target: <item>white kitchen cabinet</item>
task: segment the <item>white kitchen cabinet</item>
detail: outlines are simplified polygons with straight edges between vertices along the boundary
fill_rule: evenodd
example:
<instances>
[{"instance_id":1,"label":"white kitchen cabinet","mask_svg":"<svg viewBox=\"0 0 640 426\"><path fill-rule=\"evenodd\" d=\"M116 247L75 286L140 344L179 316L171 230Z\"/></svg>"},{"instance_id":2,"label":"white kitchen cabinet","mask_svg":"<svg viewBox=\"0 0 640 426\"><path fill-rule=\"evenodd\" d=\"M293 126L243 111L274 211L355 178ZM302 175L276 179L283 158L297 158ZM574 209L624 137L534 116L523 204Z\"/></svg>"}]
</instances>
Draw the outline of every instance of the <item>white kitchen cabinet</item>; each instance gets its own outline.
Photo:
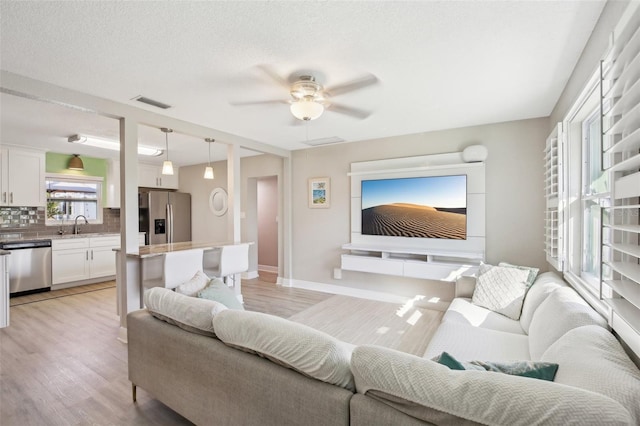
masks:
<instances>
[{"instance_id":1,"label":"white kitchen cabinet","mask_svg":"<svg viewBox=\"0 0 640 426\"><path fill-rule=\"evenodd\" d=\"M76 281L90 279L89 245L89 238L72 238L68 239L56 239L52 240L52 283L53 285Z\"/></svg>"},{"instance_id":2,"label":"white kitchen cabinet","mask_svg":"<svg viewBox=\"0 0 640 426\"><path fill-rule=\"evenodd\" d=\"M107 161L106 191L106 199L104 205L107 208L120 208L120 172L119 161L111 159Z\"/></svg>"},{"instance_id":3,"label":"white kitchen cabinet","mask_svg":"<svg viewBox=\"0 0 640 426\"><path fill-rule=\"evenodd\" d=\"M116 274L115 255L113 249L120 246L120 235L111 235L110 236L98 237L59 239L52 240L52 285L112 276Z\"/></svg>"},{"instance_id":4,"label":"white kitchen cabinet","mask_svg":"<svg viewBox=\"0 0 640 426\"><path fill-rule=\"evenodd\" d=\"M41 151L9 148L0 149L0 205L9 206L20 206L37 207L46 205L45 178L45 154Z\"/></svg>"},{"instance_id":5,"label":"white kitchen cabinet","mask_svg":"<svg viewBox=\"0 0 640 426\"><path fill-rule=\"evenodd\" d=\"M174 189L178 189L179 179L179 167L174 167L174 175L164 175L161 173L162 167L160 166L144 164L138 164L138 186L143 187L157 188Z\"/></svg>"},{"instance_id":6,"label":"white kitchen cabinet","mask_svg":"<svg viewBox=\"0 0 640 426\"><path fill-rule=\"evenodd\" d=\"M10 254L0 254L0 328L8 327L10 320L10 302L9 304L10 292L9 269L8 260Z\"/></svg>"}]
</instances>

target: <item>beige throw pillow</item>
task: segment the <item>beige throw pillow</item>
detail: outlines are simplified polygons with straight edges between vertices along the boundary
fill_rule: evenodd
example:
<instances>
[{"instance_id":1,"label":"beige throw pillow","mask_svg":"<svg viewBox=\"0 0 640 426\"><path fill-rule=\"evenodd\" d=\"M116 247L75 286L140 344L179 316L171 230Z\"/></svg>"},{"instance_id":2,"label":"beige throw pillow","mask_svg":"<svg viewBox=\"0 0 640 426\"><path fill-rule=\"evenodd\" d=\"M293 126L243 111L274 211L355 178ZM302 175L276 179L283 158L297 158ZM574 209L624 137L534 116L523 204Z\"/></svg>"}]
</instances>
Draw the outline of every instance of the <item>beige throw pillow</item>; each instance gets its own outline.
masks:
<instances>
[{"instance_id":1,"label":"beige throw pillow","mask_svg":"<svg viewBox=\"0 0 640 426\"><path fill-rule=\"evenodd\" d=\"M472 303L508 317L515 320L519 320L522 309L525 294L528 287L527 282L530 271L511 267L504 267L480 264L479 274L474 292L472 298Z\"/></svg>"},{"instance_id":2,"label":"beige throw pillow","mask_svg":"<svg viewBox=\"0 0 640 426\"><path fill-rule=\"evenodd\" d=\"M175 292L188 296L193 297L197 296L197 293L206 287L210 280L208 276L201 271L198 271L190 280L180 285L175 288Z\"/></svg>"}]
</instances>

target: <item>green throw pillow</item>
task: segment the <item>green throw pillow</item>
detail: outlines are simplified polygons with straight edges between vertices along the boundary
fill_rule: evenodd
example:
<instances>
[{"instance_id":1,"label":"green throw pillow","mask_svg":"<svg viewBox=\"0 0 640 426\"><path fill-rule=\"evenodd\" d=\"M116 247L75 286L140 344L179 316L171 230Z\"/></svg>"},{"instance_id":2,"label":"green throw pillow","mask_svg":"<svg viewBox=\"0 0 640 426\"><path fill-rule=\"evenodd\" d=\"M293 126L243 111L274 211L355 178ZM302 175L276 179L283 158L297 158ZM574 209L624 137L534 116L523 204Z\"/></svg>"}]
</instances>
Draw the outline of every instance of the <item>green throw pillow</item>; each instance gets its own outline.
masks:
<instances>
[{"instance_id":1,"label":"green throw pillow","mask_svg":"<svg viewBox=\"0 0 640 426\"><path fill-rule=\"evenodd\" d=\"M204 289L198 292L197 297L216 301L224 305L230 309L244 310L243 305L238 300L232 289L231 289L218 278L213 278Z\"/></svg>"},{"instance_id":2,"label":"green throw pillow","mask_svg":"<svg viewBox=\"0 0 640 426\"><path fill-rule=\"evenodd\" d=\"M527 281L527 287L531 287L531 286L534 282L539 272L539 268L525 266L515 265L505 262L501 262L497 265L500 266L507 267L511 267L523 270L527 270L529 273Z\"/></svg>"},{"instance_id":3,"label":"green throw pillow","mask_svg":"<svg viewBox=\"0 0 640 426\"><path fill-rule=\"evenodd\" d=\"M499 372L523 377L527 377L550 381L554 380L559 365L554 363L526 361L502 362L490 362L478 361L462 362L457 360L447 352L443 352L442 354L434 358L433 360L453 370L474 370Z\"/></svg>"}]
</instances>

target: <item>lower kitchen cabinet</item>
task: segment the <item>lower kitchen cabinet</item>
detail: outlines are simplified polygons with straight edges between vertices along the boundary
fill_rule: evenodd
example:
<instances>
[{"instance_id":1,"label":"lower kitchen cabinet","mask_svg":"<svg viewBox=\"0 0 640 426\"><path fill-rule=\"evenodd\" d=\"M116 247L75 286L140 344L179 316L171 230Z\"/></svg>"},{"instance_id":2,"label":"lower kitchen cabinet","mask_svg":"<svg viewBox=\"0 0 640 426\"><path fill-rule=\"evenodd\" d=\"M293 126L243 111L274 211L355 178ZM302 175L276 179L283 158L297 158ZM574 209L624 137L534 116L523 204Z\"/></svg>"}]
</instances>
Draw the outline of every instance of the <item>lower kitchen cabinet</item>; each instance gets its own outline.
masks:
<instances>
[{"instance_id":1,"label":"lower kitchen cabinet","mask_svg":"<svg viewBox=\"0 0 640 426\"><path fill-rule=\"evenodd\" d=\"M112 276L116 274L115 263L115 253L112 249L120 246L120 236L116 236L58 239L52 240L52 285Z\"/></svg>"}]
</instances>

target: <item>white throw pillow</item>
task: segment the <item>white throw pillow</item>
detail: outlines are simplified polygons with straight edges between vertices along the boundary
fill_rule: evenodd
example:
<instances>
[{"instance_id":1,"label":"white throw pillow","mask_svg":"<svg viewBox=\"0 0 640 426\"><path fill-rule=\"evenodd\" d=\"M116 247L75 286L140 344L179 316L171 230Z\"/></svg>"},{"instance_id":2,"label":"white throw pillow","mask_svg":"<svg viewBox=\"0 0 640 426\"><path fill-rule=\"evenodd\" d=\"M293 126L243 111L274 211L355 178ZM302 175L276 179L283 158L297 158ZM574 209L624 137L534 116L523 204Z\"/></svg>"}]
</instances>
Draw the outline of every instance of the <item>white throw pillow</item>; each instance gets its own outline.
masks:
<instances>
[{"instance_id":1,"label":"white throw pillow","mask_svg":"<svg viewBox=\"0 0 640 426\"><path fill-rule=\"evenodd\" d=\"M555 342L568 331L578 327L589 325L595 325L603 327L607 326L605 319L594 310L571 288L559 288L552 292L540 305L534 314L529 329L529 348L532 360L539 360L544 352Z\"/></svg>"},{"instance_id":2,"label":"white throw pillow","mask_svg":"<svg viewBox=\"0 0 640 426\"><path fill-rule=\"evenodd\" d=\"M262 313L229 309L216 316L213 321L216 336L227 345L255 353L281 365L318 380L340 386L354 391L353 377L350 368L350 361L353 345L343 342L315 329L278 317Z\"/></svg>"},{"instance_id":3,"label":"white throw pillow","mask_svg":"<svg viewBox=\"0 0 640 426\"><path fill-rule=\"evenodd\" d=\"M617 401L627 408L634 420L633 424L640 424L640 371L626 354L618 341L608 330L598 326L583 326L569 331L548 348L541 357L541 361L561 364L555 378L554 382L589 390L607 396Z\"/></svg>"},{"instance_id":4,"label":"white throw pillow","mask_svg":"<svg viewBox=\"0 0 640 426\"><path fill-rule=\"evenodd\" d=\"M212 324L213 318L221 312L227 309L223 304L210 300L191 297L176 293L172 290L160 287L155 287L144 291L144 303L147 309L154 317L178 326L188 331L215 337L214 329Z\"/></svg>"},{"instance_id":5,"label":"white throw pillow","mask_svg":"<svg viewBox=\"0 0 640 426\"><path fill-rule=\"evenodd\" d=\"M180 285L175 288L175 292L188 296L193 297L197 296L197 293L205 288L211 279L205 274L201 271L197 271L195 275L188 281Z\"/></svg>"},{"instance_id":6,"label":"white throw pillow","mask_svg":"<svg viewBox=\"0 0 640 426\"><path fill-rule=\"evenodd\" d=\"M546 424L563 425L567 424L586 425L629 425L631 420L629 413L621 404L608 397L581 389L536 379L476 371L455 371L435 362L390 349L368 345L356 347L353 353L351 364L358 393L365 394L410 415L426 421L436 418L443 424L459 424L464 419L486 425L499 425L524 426ZM421 410L413 404L429 408Z\"/></svg>"},{"instance_id":7,"label":"white throw pillow","mask_svg":"<svg viewBox=\"0 0 640 426\"><path fill-rule=\"evenodd\" d=\"M479 270L479 274L474 292L472 298L472 303L503 315L515 320L519 320L521 312L525 294L528 287L527 282L530 271L511 267L504 267L481 264Z\"/></svg>"}]
</instances>

